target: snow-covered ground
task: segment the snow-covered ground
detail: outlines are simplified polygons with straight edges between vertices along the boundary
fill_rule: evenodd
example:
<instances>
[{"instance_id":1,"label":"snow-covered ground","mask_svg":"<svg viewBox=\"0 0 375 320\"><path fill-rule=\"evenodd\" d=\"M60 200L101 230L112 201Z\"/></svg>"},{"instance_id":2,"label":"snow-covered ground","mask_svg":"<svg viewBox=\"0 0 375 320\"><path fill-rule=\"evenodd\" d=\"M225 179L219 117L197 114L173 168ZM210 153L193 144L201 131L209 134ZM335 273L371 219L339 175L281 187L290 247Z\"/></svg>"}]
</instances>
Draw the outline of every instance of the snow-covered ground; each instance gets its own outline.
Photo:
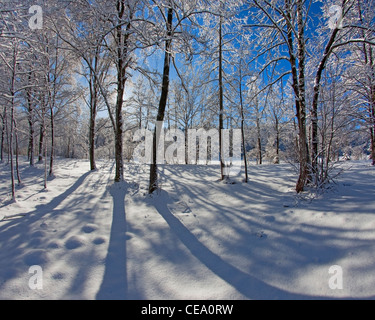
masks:
<instances>
[{"instance_id":1,"label":"snow-covered ground","mask_svg":"<svg viewBox=\"0 0 375 320\"><path fill-rule=\"evenodd\" d=\"M276 165L250 166L250 183L225 184L218 181L218 166L166 166L160 169L162 191L152 197L146 195L148 168L131 165L126 165L126 183L116 184L112 183L114 167L113 162L99 161L99 170L89 173L87 161L61 159L56 161L55 179L48 181L48 191L43 191L43 167L28 168L26 163L22 163L23 188L17 188L17 203L7 204L9 189L9 168L4 164L0 164L0 215L11 216L22 214L26 215L6 219L0 223L0 299L265 299L311 299L350 298L375 299L375 169L366 162L347 162L343 164L346 170L329 190L313 199L307 194L297 197L293 191L296 177L288 164ZM29 268L38 265L42 273ZM40 290L32 285L43 285Z\"/></svg>"}]
</instances>

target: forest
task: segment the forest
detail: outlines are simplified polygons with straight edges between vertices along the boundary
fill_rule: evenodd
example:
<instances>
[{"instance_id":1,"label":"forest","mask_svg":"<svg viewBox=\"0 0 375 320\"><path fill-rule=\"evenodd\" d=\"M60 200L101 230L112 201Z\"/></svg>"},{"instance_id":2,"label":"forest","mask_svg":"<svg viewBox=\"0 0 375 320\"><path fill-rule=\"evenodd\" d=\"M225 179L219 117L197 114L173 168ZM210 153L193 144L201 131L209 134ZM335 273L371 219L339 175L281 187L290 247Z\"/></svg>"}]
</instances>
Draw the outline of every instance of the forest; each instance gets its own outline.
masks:
<instances>
[{"instance_id":1,"label":"forest","mask_svg":"<svg viewBox=\"0 0 375 320\"><path fill-rule=\"evenodd\" d=\"M279 173L285 173L293 197L303 196L314 190L319 193L334 187L341 172L342 164L361 161L372 169L375 165L375 0L74 0L1 0L0 5L0 160L2 173L1 208L12 208L28 192L33 167L40 174L39 187L54 194L64 170L58 165L70 163L84 164L83 172L98 174L110 163L109 178L113 185L127 183L130 190L135 176L145 184L144 195L157 195L173 181L194 185L199 178L194 172L216 179L212 188L232 187L245 197L247 190L256 198L252 183L261 183L260 175L270 184L283 183ZM184 233L184 227L167 215L168 209L158 204L161 214L168 223ZM120 192L120 197L126 197L117 188L109 192ZM263 231L257 231L258 238L263 238ZM185 198L183 205L190 204ZM285 164L292 172L286 171Z\"/></svg>"},{"instance_id":2,"label":"forest","mask_svg":"<svg viewBox=\"0 0 375 320\"><path fill-rule=\"evenodd\" d=\"M162 122L161 127L179 129L186 133L192 128L209 130L215 127L219 132L221 178L226 179L225 168L228 164L222 149L222 130L242 129L242 159L256 162L285 160L298 164L300 173L296 187L297 192L302 192L307 184L321 185L330 180L331 163L343 156L358 158L367 156L375 162L374 130L375 126L374 14L371 1L277 1L114 1L83 1L41 1L40 6L26 1L1 3L1 21L1 160L10 164L12 196L15 200L15 185L23 183L17 168L18 156L27 156L31 167L36 162L48 162L46 178L53 175L55 157L90 159L90 169L94 171L96 157L116 159L115 181L122 181L124 161L131 161L135 147L134 134L138 129L155 130L155 145L150 152L156 156L156 122ZM157 164L152 157L150 184L150 193L157 188Z\"/></svg>"}]
</instances>

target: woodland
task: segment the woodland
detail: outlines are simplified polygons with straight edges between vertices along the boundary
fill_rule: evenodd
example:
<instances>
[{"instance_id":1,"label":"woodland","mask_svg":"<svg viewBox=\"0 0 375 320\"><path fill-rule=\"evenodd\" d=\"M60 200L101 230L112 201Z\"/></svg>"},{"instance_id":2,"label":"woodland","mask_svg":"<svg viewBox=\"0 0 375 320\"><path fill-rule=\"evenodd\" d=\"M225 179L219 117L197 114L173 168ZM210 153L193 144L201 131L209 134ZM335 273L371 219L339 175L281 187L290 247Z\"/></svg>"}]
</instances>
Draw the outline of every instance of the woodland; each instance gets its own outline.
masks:
<instances>
[{"instance_id":1,"label":"woodland","mask_svg":"<svg viewBox=\"0 0 375 320\"><path fill-rule=\"evenodd\" d=\"M375 121L374 2L370 0L345 0L341 1L265 0L212 1L204 0L164 0L150 1L138 0L74 1L64 0L26 1L2 1L0 7L0 65L1 71L0 90L1 162L9 165L11 200L16 201L16 186L23 183L18 167L20 157L27 157L31 168L36 163L45 163L44 188L54 173L54 159L60 157L90 160L90 170L96 170L96 159L113 159L115 163L114 181L124 180L124 162L132 162L134 150L145 137L135 139L137 129L153 132L150 167L149 194L158 189L158 165L156 157L162 131L173 128L184 132L186 143L189 129L218 129L220 152L217 160L220 164L220 180L230 179L226 169L232 164L224 156L223 130L241 130L242 158L246 183L248 161L277 163L284 161L294 164L298 173L295 190L300 194L307 186L320 187L331 182L334 163L341 158L370 159L375 165Z\"/></svg>"},{"instance_id":2,"label":"woodland","mask_svg":"<svg viewBox=\"0 0 375 320\"><path fill-rule=\"evenodd\" d=\"M375 299L374 236L375 114L375 0L16 0L0 0L0 299L119 299L123 300L174 299L235 300L254 299ZM175 309L167 304L157 311L148 303L143 311L131 302L129 308L140 314L168 311L172 314L225 310L225 306Z\"/></svg>"}]
</instances>

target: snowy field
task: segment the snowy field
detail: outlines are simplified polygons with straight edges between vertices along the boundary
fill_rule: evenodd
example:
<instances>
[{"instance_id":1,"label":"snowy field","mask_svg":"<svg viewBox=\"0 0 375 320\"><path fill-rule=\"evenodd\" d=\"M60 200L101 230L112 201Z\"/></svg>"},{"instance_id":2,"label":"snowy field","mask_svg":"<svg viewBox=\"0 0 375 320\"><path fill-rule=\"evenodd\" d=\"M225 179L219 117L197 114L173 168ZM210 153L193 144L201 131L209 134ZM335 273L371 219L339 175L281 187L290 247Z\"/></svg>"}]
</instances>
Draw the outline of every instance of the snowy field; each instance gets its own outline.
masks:
<instances>
[{"instance_id":1,"label":"snowy field","mask_svg":"<svg viewBox=\"0 0 375 320\"><path fill-rule=\"evenodd\" d=\"M29 168L22 162L23 187L17 187L17 203L7 204L9 193L9 169L5 164L0 164L0 214L9 217L0 222L0 299L175 299L179 300L202 299L328 299L345 298L375 299L375 169L366 162L347 162L342 164L345 169L331 189L315 197L308 193L297 197L293 190L297 178L288 164L276 165L250 166L250 183L224 184L218 181L218 168L206 166L166 166L161 168L162 192L152 197L146 195L148 168L126 165L126 183L113 184L114 163L99 161L99 171L88 173L89 163L83 160L56 160L55 178L48 182L48 191L43 191L43 167ZM34 275L28 267L38 265L43 274L36 282L30 281ZM340 266L342 273L329 273L331 266ZM29 283L42 284L42 289L33 288ZM22 217L10 217L18 214L27 214Z\"/></svg>"}]
</instances>

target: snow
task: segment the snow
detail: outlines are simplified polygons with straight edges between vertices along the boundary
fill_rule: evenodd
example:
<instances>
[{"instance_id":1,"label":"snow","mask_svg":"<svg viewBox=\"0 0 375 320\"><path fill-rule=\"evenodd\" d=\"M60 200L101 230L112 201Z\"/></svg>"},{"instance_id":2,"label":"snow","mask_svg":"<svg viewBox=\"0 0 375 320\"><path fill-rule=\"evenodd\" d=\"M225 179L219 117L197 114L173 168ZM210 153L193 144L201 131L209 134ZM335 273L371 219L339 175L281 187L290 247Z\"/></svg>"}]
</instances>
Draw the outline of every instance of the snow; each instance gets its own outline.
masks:
<instances>
[{"instance_id":1,"label":"snow","mask_svg":"<svg viewBox=\"0 0 375 320\"><path fill-rule=\"evenodd\" d=\"M0 299L140 299L184 300L197 299L208 300L277 299L375 299L375 183L375 168L364 161L341 163L345 170L330 189L320 194L308 193L298 196L293 192L296 176L289 164L249 166L250 183L245 184L238 178L235 184L225 184L218 181L219 168L215 166L173 165L160 166L161 191L151 196L147 195L148 166L125 165L125 183L113 183L114 163L109 161L98 161L98 171L88 172L89 161L57 159L54 179L48 181L48 190L43 190L43 164L30 169L25 162L21 163L23 186L17 188L17 203L9 203L9 168L4 164L0 164L0 214L9 217L0 222ZM29 281L33 275L28 269L35 265L41 266L43 289L31 289ZM335 274L329 273L331 266L342 267L342 289L332 289L329 284Z\"/></svg>"}]
</instances>

